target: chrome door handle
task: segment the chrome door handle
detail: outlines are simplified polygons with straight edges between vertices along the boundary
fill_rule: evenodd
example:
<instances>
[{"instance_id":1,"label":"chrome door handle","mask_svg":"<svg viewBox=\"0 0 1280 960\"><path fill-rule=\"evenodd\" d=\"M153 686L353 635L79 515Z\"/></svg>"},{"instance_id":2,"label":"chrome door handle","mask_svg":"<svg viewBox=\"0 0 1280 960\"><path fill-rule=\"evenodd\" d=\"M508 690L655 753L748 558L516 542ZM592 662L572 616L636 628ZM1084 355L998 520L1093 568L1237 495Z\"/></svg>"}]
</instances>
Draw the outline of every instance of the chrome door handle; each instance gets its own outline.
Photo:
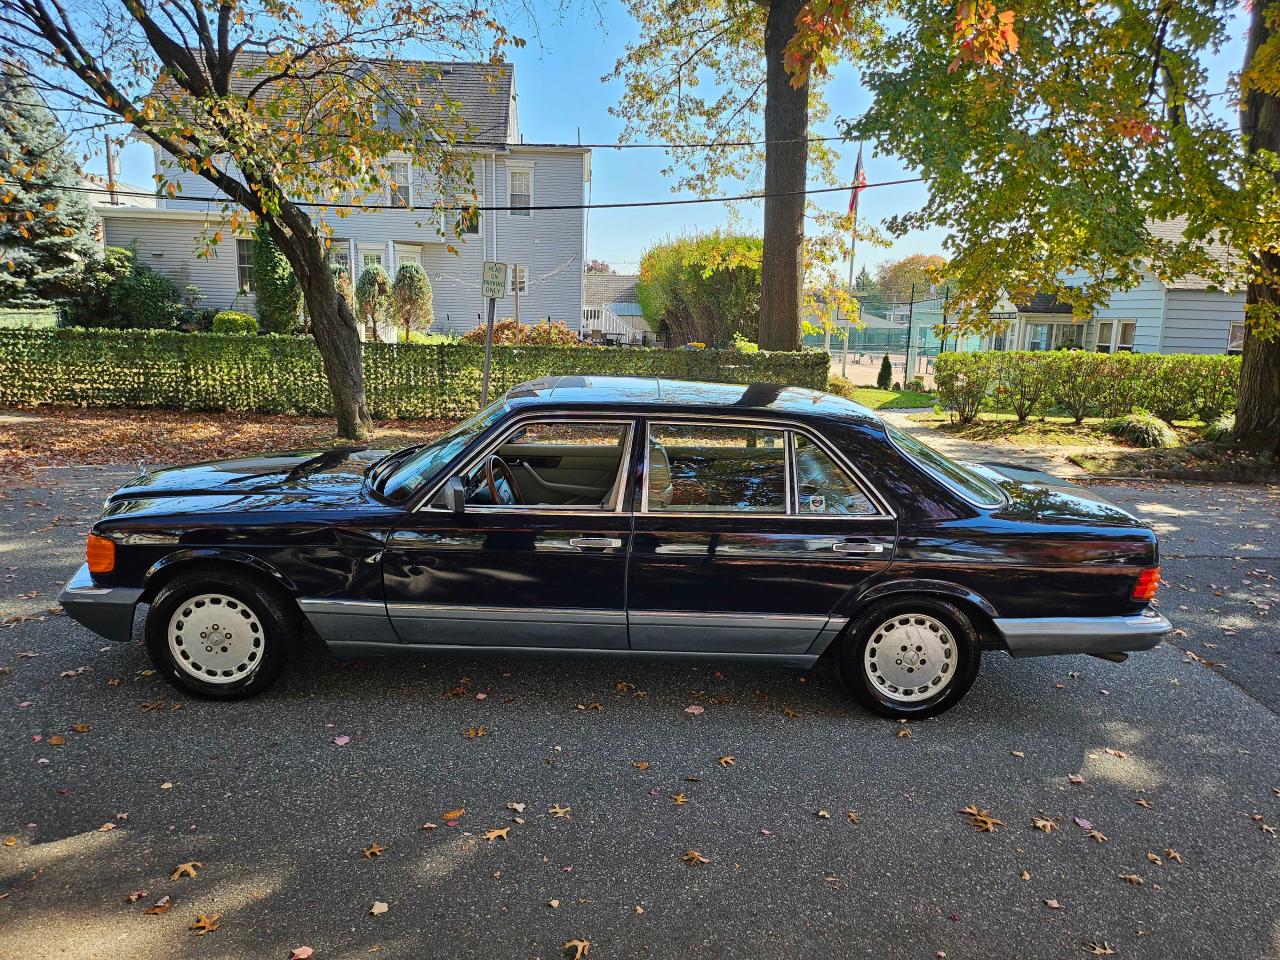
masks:
<instances>
[{"instance_id":1,"label":"chrome door handle","mask_svg":"<svg viewBox=\"0 0 1280 960\"><path fill-rule=\"evenodd\" d=\"M569 544L574 547L582 549L596 549L619 548L622 546L622 540L618 538L600 537L574 537L569 540Z\"/></svg>"},{"instance_id":2,"label":"chrome door handle","mask_svg":"<svg viewBox=\"0 0 1280 960\"><path fill-rule=\"evenodd\" d=\"M832 549L837 552L848 554L876 554L884 552L884 545L877 543L855 542L844 541L832 544Z\"/></svg>"}]
</instances>

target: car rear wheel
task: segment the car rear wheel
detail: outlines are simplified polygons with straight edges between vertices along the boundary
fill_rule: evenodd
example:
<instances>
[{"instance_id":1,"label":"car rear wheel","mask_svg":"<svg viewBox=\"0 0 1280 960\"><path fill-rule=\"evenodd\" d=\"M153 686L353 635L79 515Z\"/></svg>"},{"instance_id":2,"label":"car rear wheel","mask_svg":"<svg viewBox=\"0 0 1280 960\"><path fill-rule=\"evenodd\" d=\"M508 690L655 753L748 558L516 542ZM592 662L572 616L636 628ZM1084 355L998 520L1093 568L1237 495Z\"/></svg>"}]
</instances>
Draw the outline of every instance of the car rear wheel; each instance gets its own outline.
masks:
<instances>
[{"instance_id":1,"label":"car rear wheel","mask_svg":"<svg viewBox=\"0 0 1280 960\"><path fill-rule=\"evenodd\" d=\"M840 673L846 689L861 706L880 715L901 719L922 718L944 712L962 699L976 677L980 656L980 639L971 621L958 607L944 601L906 598L879 603L854 618L837 653Z\"/></svg>"},{"instance_id":2,"label":"car rear wheel","mask_svg":"<svg viewBox=\"0 0 1280 960\"><path fill-rule=\"evenodd\" d=\"M164 586L153 600L146 622L146 641L150 657L160 673L174 686L200 697L231 700L247 698L263 690L275 680L298 633L297 620L283 598L248 579L229 572L211 571L183 574Z\"/></svg>"}]
</instances>

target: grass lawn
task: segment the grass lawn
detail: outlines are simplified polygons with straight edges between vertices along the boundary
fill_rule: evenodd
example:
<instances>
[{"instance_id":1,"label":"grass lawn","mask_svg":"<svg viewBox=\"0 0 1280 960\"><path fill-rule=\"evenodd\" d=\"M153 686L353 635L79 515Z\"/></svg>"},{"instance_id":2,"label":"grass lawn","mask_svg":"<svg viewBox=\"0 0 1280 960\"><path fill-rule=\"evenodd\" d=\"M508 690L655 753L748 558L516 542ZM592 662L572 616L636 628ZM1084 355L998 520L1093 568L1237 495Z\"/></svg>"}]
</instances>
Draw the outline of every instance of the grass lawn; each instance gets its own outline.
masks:
<instances>
[{"instance_id":1,"label":"grass lawn","mask_svg":"<svg viewBox=\"0 0 1280 960\"><path fill-rule=\"evenodd\" d=\"M854 387L845 391L839 391L841 395L871 409L908 409L931 408L937 400L933 394L904 390L885 390L869 387Z\"/></svg>"},{"instance_id":2,"label":"grass lawn","mask_svg":"<svg viewBox=\"0 0 1280 960\"><path fill-rule=\"evenodd\" d=\"M963 424L952 422L948 414L923 413L912 416L913 420L926 423L943 433L972 441L1013 444L1023 446L1083 446L1103 448L1126 448L1131 445L1103 431L1103 418L1087 418L1077 425L1071 417L1036 416L1021 424L1012 413L981 413L973 423ZM1175 422L1174 428L1185 443L1198 439L1199 422Z\"/></svg>"}]
</instances>

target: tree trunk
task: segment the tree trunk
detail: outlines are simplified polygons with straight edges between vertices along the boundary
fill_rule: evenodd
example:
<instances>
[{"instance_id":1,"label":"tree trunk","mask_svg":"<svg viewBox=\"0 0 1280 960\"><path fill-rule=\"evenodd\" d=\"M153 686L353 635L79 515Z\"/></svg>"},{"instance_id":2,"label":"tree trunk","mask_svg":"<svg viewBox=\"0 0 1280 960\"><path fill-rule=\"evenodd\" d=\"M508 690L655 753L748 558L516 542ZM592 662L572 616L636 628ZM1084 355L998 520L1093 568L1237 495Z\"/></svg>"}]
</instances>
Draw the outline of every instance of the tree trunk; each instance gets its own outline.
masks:
<instances>
[{"instance_id":1,"label":"tree trunk","mask_svg":"<svg viewBox=\"0 0 1280 960\"><path fill-rule=\"evenodd\" d=\"M338 436L344 439L361 440L367 437L372 427L363 385L362 346L354 315L338 289L317 236L309 230L309 221L304 225L300 221L288 224L291 232L274 223L270 224L272 235L289 260L298 279L311 321L311 331L321 356L334 405Z\"/></svg>"},{"instance_id":2,"label":"tree trunk","mask_svg":"<svg viewBox=\"0 0 1280 960\"><path fill-rule=\"evenodd\" d=\"M1270 453L1273 458L1280 459L1280 335L1263 339L1254 334L1247 323L1236 412L1235 438L1247 447ZM1241 126L1250 155L1265 151L1280 153L1280 98L1254 88L1241 104ZM1256 252L1250 256L1253 275L1246 294L1246 316L1260 308L1280 309L1280 256L1267 252ZM1274 4L1256 0L1252 5L1245 64L1246 71L1272 32L1265 19Z\"/></svg>"},{"instance_id":3,"label":"tree trunk","mask_svg":"<svg viewBox=\"0 0 1280 960\"><path fill-rule=\"evenodd\" d=\"M807 162L808 104L808 85L793 89L782 55L795 30L795 19L805 0L771 0L765 28L765 51L767 68L764 134L766 139L764 223L759 334L759 345L766 350L797 350L800 344L805 196Z\"/></svg>"}]
</instances>

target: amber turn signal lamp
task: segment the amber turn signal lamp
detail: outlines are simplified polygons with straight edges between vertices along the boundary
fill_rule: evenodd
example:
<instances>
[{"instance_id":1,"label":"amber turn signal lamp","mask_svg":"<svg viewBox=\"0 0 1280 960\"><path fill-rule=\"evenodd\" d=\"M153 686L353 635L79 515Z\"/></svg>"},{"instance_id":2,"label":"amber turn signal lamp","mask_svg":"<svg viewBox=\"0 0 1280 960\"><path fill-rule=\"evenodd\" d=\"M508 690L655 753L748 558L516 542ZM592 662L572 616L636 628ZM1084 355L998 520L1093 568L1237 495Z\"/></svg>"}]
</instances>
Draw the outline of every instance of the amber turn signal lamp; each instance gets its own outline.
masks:
<instances>
[{"instance_id":1,"label":"amber turn signal lamp","mask_svg":"<svg viewBox=\"0 0 1280 960\"><path fill-rule=\"evenodd\" d=\"M91 574L105 574L113 571L115 563L115 545L113 541L104 537L94 534L89 534L86 543L86 557L89 570Z\"/></svg>"},{"instance_id":2,"label":"amber turn signal lamp","mask_svg":"<svg viewBox=\"0 0 1280 960\"><path fill-rule=\"evenodd\" d=\"M1160 581L1160 567L1143 569L1138 577L1131 595L1131 599L1138 602L1149 602L1155 597Z\"/></svg>"}]
</instances>

